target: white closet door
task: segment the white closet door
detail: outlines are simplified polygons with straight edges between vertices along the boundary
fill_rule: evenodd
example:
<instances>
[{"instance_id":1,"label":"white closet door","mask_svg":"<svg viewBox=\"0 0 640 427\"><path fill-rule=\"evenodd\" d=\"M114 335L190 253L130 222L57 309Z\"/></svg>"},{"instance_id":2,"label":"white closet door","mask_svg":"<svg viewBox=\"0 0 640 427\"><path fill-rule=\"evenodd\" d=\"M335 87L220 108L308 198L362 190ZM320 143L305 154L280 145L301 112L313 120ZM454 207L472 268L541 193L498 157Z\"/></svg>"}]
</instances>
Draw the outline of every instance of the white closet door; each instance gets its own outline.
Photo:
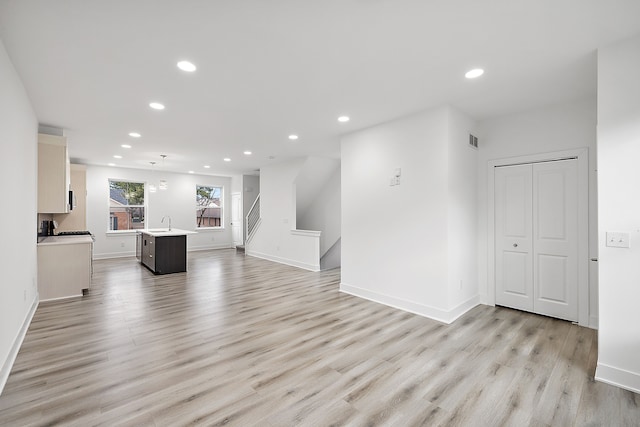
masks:
<instances>
[{"instance_id":1,"label":"white closet door","mask_svg":"<svg viewBox=\"0 0 640 427\"><path fill-rule=\"evenodd\" d=\"M532 164L500 167L495 169L495 198L496 298L496 304L533 312L534 305L532 252L533 248L532 229Z\"/></svg>"},{"instance_id":2,"label":"white closet door","mask_svg":"<svg viewBox=\"0 0 640 427\"><path fill-rule=\"evenodd\" d=\"M495 168L495 192L496 304L573 321L578 321L578 198L577 159L538 163Z\"/></svg>"},{"instance_id":3,"label":"white closet door","mask_svg":"<svg viewBox=\"0 0 640 427\"><path fill-rule=\"evenodd\" d=\"M534 260L533 258L534 304L534 312L573 321L578 321L578 204L577 159L533 164L533 236Z\"/></svg>"}]
</instances>

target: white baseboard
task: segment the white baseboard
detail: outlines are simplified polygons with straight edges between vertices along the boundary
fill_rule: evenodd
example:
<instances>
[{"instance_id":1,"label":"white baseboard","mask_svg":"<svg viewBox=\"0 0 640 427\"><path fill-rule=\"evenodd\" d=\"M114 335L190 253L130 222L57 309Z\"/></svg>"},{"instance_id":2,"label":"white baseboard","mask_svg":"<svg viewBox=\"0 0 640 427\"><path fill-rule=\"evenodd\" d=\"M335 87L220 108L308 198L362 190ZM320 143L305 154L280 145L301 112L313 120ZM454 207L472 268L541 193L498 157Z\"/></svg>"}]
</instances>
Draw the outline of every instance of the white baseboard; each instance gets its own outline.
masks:
<instances>
[{"instance_id":1,"label":"white baseboard","mask_svg":"<svg viewBox=\"0 0 640 427\"><path fill-rule=\"evenodd\" d=\"M412 313L444 323L449 324L480 303L480 298L478 294L450 310L445 310L386 295L349 285L343 282L340 286L340 291L352 295Z\"/></svg>"},{"instance_id":2,"label":"white baseboard","mask_svg":"<svg viewBox=\"0 0 640 427\"><path fill-rule=\"evenodd\" d=\"M236 247L233 245L228 244L230 243L224 243L220 244L202 246L198 246L188 247L187 252L205 251L209 250L226 249L233 249Z\"/></svg>"},{"instance_id":3,"label":"white baseboard","mask_svg":"<svg viewBox=\"0 0 640 427\"><path fill-rule=\"evenodd\" d=\"M44 303L48 302L59 301L74 298L79 298L83 297L83 296L82 292L81 294L71 295L60 297L53 298L40 300L40 303Z\"/></svg>"},{"instance_id":4,"label":"white baseboard","mask_svg":"<svg viewBox=\"0 0 640 427\"><path fill-rule=\"evenodd\" d=\"M8 379L10 373L27 331L35 313L39 303L40 302L37 293L30 309L25 318L22 326L15 338L12 346L7 358L4 362L0 371L0 395L1 395Z\"/></svg>"},{"instance_id":5,"label":"white baseboard","mask_svg":"<svg viewBox=\"0 0 640 427\"><path fill-rule=\"evenodd\" d=\"M291 266L300 268L311 271L316 272L320 271L320 264L313 264L304 263L299 261L286 258L279 257L250 250L246 250L246 255L271 261Z\"/></svg>"},{"instance_id":6,"label":"white baseboard","mask_svg":"<svg viewBox=\"0 0 640 427\"><path fill-rule=\"evenodd\" d=\"M93 260L112 259L116 258L135 257L135 251L131 252L117 252L98 254L93 253Z\"/></svg>"},{"instance_id":7,"label":"white baseboard","mask_svg":"<svg viewBox=\"0 0 640 427\"><path fill-rule=\"evenodd\" d=\"M601 382L605 383L637 393L640 393L640 374L613 367L602 363L598 363L596 368L595 379Z\"/></svg>"},{"instance_id":8,"label":"white baseboard","mask_svg":"<svg viewBox=\"0 0 640 427\"><path fill-rule=\"evenodd\" d=\"M589 328L597 330L599 327L598 317L596 316L590 316L589 320L589 324L588 326Z\"/></svg>"}]
</instances>

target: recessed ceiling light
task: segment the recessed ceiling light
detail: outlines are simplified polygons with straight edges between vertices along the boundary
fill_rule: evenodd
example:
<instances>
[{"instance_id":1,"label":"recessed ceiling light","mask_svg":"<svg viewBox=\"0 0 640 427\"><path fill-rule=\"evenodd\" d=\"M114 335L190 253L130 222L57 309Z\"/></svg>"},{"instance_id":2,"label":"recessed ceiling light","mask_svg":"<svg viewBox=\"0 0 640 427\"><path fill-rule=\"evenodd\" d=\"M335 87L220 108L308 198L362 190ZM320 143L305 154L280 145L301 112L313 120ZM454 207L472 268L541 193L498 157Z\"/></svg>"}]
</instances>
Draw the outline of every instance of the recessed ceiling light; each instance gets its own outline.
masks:
<instances>
[{"instance_id":1,"label":"recessed ceiling light","mask_svg":"<svg viewBox=\"0 0 640 427\"><path fill-rule=\"evenodd\" d=\"M232 160L229 158L224 158L223 160L226 162L230 162Z\"/></svg>"},{"instance_id":2,"label":"recessed ceiling light","mask_svg":"<svg viewBox=\"0 0 640 427\"><path fill-rule=\"evenodd\" d=\"M184 71L189 72L193 72L196 70L196 66L192 63L188 61L181 61L177 63L177 67Z\"/></svg>"},{"instance_id":3,"label":"recessed ceiling light","mask_svg":"<svg viewBox=\"0 0 640 427\"><path fill-rule=\"evenodd\" d=\"M132 148L132 146L128 144L122 144L121 146L122 148L126 148L128 149Z\"/></svg>"},{"instance_id":4,"label":"recessed ceiling light","mask_svg":"<svg viewBox=\"0 0 640 427\"><path fill-rule=\"evenodd\" d=\"M210 169L210 165L204 165L204 168L208 169L209 167Z\"/></svg>"},{"instance_id":5,"label":"recessed ceiling light","mask_svg":"<svg viewBox=\"0 0 640 427\"><path fill-rule=\"evenodd\" d=\"M135 138L140 138L141 136L141 134L137 132L130 132L128 135Z\"/></svg>"},{"instance_id":6,"label":"recessed ceiling light","mask_svg":"<svg viewBox=\"0 0 640 427\"><path fill-rule=\"evenodd\" d=\"M156 102L152 102L148 105L152 108L157 110L161 110L165 109L165 106L163 104Z\"/></svg>"},{"instance_id":7,"label":"recessed ceiling light","mask_svg":"<svg viewBox=\"0 0 640 427\"><path fill-rule=\"evenodd\" d=\"M346 122L347 122L351 119L347 116L340 116L338 119L338 121L343 123Z\"/></svg>"},{"instance_id":8,"label":"recessed ceiling light","mask_svg":"<svg viewBox=\"0 0 640 427\"><path fill-rule=\"evenodd\" d=\"M189 174L193 174L196 173L192 170L188 171Z\"/></svg>"},{"instance_id":9,"label":"recessed ceiling light","mask_svg":"<svg viewBox=\"0 0 640 427\"><path fill-rule=\"evenodd\" d=\"M244 154L246 155L250 155L253 153L250 151L244 151Z\"/></svg>"},{"instance_id":10,"label":"recessed ceiling light","mask_svg":"<svg viewBox=\"0 0 640 427\"><path fill-rule=\"evenodd\" d=\"M117 165L114 163L107 163L109 164L107 165L112 167Z\"/></svg>"},{"instance_id":11,"label":"recessed ceiling light","mask_svg":"<svg viewBox=\"0 0 640 427\"><path fill-rule=\"evenodd\" d=\"M481 76L484 72L484 70L482 69L476 68L478 69L473 69L465 73L465 77L469 79L477 78L477 77Z\"/></svg>"},{"instance_id":12,"label":"recessed ceiling light","mask_svg":"<svg viewBox=\"0 0 640 427\"><path fill-rule=\"evenodd\" d=\"M113 157L117 159L122 159L122 156L120 155L114 155Z\"/></svg>"},{"instance_id":13,"label":"recessed ceiling light","mask_svg":"<svg viewBox=\"0 0 640 427\"><path fill-rule=\"evenodd\" d=\"M298 135L292 134L293 135L289 135L288 138L291 140L297 140L299 138Z\"/></svg>"}]
</instances>

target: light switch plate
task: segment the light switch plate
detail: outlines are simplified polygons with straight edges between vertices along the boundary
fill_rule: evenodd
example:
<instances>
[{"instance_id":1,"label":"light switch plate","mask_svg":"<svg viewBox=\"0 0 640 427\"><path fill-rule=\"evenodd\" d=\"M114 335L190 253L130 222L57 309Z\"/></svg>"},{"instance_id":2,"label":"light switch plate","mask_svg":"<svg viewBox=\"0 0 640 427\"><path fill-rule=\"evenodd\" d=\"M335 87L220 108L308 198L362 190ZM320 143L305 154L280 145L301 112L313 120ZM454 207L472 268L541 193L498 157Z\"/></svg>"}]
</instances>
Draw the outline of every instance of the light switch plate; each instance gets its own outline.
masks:
<instances>
[{"instance_id":1,"label":"light switch plate","mask_svg":"<svg viewBox=\"0 0 640 427\"><path fill-rule=\"evenodd\" d=\"M606 246L611 247L626 248L630 247L629 237L629 233L613 232L606 232Z\"/></svg>"}]
</instances>

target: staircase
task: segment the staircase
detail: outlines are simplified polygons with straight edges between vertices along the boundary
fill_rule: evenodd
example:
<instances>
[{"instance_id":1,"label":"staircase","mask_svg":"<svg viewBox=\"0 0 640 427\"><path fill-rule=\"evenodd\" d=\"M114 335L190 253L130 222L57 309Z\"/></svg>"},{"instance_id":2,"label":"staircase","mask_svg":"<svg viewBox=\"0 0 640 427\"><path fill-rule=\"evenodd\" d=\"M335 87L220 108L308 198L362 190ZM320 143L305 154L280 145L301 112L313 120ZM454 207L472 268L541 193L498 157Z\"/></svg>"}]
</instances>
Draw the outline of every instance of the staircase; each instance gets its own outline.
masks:
<instances>
[{"instance_id":1,"label":"staircase","mask_svg":"<svg viewBox=\"0 0 640 427\"><path fill-rule=\"evenodd\" d=\"M245 254L313 271L339 267L341 256L340 228L341 224L340 211L341 198L340 163L338 159L307 157L276 163L260 170L260 193L246 215L246 225ZM264 207L261 203L263 193L265 198Z\"/></svg>"}]
</instances>

